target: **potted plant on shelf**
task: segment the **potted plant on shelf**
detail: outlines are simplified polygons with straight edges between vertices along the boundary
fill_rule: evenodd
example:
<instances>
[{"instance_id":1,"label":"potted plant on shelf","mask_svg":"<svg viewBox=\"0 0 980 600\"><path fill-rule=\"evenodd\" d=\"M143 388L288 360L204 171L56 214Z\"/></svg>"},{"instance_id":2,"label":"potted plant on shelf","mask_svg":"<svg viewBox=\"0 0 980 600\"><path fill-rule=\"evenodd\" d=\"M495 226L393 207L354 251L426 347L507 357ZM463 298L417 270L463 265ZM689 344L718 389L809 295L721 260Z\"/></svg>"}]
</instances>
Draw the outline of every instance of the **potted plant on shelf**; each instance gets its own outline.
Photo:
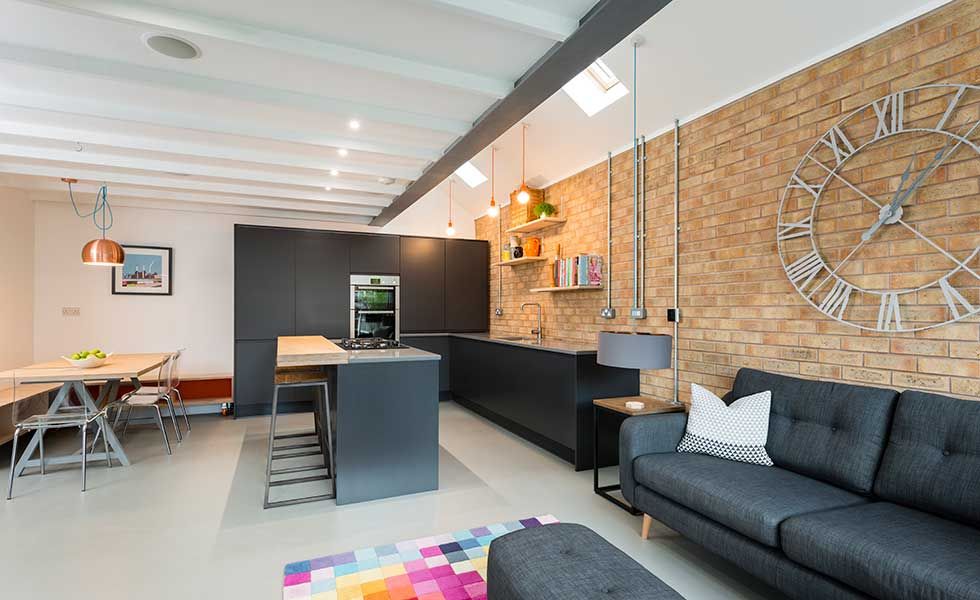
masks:
<instances>
[{"instance_id":1,"label":"potted plant on shelf","mask_svg":"<svg viewBox=\"0 0 980 600\"><path fill-rule=\"evenodd\" d=\"M534 214L539 218L551 217L557 213L557 208L553 205L547 202L543 201L534 206Z\"/></svg>"}]
</instances>

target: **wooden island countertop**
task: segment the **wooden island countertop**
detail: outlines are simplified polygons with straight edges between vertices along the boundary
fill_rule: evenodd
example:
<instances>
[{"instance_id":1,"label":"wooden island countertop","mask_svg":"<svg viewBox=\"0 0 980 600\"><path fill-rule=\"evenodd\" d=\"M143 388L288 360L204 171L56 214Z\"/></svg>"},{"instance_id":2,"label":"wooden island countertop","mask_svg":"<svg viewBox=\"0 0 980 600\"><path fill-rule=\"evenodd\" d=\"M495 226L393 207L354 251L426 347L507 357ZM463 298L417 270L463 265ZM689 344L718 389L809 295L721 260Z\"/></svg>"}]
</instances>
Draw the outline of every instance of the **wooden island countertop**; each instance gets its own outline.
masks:
<instances>
[{"instance_id":1,"label":"wooden island countertop","mask_svg":"<svg viewBox=\"0 0 980 600\"><path fill-rule=\"evenodd\" d=\"M349 355L347 351L322 336L278 336L276 367L283 367L320 366L345 364L349 363Z\"/></svg>"}]
</instances>

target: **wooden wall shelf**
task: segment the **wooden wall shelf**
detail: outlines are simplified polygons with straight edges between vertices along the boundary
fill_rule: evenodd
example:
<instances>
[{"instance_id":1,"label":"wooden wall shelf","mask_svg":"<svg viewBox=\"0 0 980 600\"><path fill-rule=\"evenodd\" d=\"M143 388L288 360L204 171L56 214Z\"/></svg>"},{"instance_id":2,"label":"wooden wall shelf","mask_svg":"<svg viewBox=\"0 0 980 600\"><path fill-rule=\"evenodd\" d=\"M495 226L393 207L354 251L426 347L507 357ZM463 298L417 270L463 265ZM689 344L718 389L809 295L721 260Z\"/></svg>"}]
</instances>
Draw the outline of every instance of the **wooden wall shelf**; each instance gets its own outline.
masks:
<instances>
[{"instance_id":1,"label":"wooden wall shelf","mask_svg":"<svg viewBox=\"0 0 980 600\"><path fill-rule=\"evenodd\" d=\"M521 225L516 226L506 230L506 233L510 234L517 233L528 233L538 231L543 229L561 224L566 222L566 219L554 217L542 217Z\"/></svg>"},{"instance_id":2,"label":"wooden wall shelf","mask_svg":"<svg viewBox=\"0 0 980 600\"><path fill-rule=\"evenodd\" d=\"M601 290L605 287L601 285L596 286L591 285L589 286L552 287L532 288L528 291L532 293L544 293L567 292L588 291Z\"/></svg>"},{"instance_id":3,"label":"wooden wall shelf","mask_svg":"<svg viewBox=\"0 0 980 600\"><path fill-rule=\"evenodd\" d=\"M526 256L521 258L495 263L496 266L516 266L518 265L536 262L546 261L549 259L546 257L528 257Z\"/></svg>"}]
</instances>

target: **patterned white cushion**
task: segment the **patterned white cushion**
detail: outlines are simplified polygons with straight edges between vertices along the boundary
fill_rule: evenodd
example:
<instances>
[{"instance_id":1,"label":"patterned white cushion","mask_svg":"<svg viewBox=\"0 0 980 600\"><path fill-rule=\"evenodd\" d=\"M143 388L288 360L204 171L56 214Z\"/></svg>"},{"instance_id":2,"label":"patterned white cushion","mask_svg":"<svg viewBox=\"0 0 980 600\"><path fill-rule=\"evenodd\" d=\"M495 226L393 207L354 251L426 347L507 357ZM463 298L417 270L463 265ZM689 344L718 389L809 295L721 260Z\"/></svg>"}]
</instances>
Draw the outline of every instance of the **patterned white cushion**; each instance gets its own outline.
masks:
<instances>
[{"instance_id":1,"label":"patterned white cushion","mask_svg":"<svg viewBox=\"0 0 980 600\"><path fill-rule=\"evenodd\" d=\"M768 434L771 401L771 391L766 391L741 398L727 406L720 398L708 390L692 383L692 402L685 433L677 448L677 452L700 453L734 461L770 466L774 465L765 448Z\"/></svg>"}]
</instances>

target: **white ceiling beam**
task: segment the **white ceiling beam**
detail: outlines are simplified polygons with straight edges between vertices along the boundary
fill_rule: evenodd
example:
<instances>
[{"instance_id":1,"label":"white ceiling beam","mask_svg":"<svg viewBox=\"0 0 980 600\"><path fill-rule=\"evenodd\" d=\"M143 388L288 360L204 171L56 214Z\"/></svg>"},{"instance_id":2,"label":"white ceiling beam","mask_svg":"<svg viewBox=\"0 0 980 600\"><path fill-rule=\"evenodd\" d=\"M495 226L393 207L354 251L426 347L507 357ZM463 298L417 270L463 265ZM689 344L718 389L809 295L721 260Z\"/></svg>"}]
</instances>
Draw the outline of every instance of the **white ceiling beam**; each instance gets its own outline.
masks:
<instances>
[{"instance_id":1,"label":"white ceiling beam","mask_svg":"<svg viewBox=\"0 0 980 600\"><path fill-rule=\"evenodd\" d=\"M316 202L288 201L272 198L262 198L206 195L197 193L116 186L109 189L109 200L111 205L119 198L141 198L179 202L193 202L201 204L208 204L289 210L298 210L308 212L353 215L368 217L378 214L381 209L369 207L355 207ZM68 200L66 185L48 180L29 183L31 189L62 193L64 199ZM100 186L96 184L81 182L72 185L75 194L96 195ZM77 197L75 202L84 202L89 200Z\"/></svg>"},{"instance_id":2,"label":"white ceiling beam","mask_svg":"<svg viewBox=\"0 0 980 600\"><path fill-rule=\"evenodd\" d=\"M418 0L421 2L513 29L548 39L560 42L569 37L578 28L578 20L543 10L526 3L509 0Z\"/></svg>"},{"instance_id":3,"label":"white ceiling beam","mask_svg":"<svg viewBox=\"0 0 980 600\"><path fill-rule=\"evenodd\" d=\"M308 176L273 170L264 170L253 167L232 167L139 157L122 154L115 154L89 149L79 151L48 146L34 146L18 143L12 143L8 136L0 136L0 155L12 157L52 161L59 161L68 163L166 173L174 173L236 180L322 188L340 188L336 181L326 173L318 176ZM393 196L397 189L405 189L400 185L394 184L383 193Z\"/></svg>"},{"instance_id":4,"label":"white ceiling beam","mask_svg":"<svg viewBox=\"0 0 980 600\"><path fill-rule=\"evenodd\" d=\"M93 16L158 28L162 28L181 33L201 35L216 39L364 69L372 71L478 93L496 98L503 98L513 87L512 82L482 75L348 46L329 43L319 40L256 27L250 25L126 0L101 0L93 2L84 0L61 0L55 1L27 0L52 9L70 10Z\"/></svg>"},{"instance_id":5,"label":"white ceiling beam","mask_svg":"<svg viewBox=\"0 0 980 600\"><path fill-rule=\"evenodd\" d=\"M166 89L173 89L276 106L284 106L343 116L358 115L366 119L423 129L445 132L460 135L469 130L471 123L465 121L299 92L166 70L31 47L0 43L0 60L60 72L68 72L129 83L139 83ZM355 138L338 138L331 145L364 151L409 156L428 156L432 150L413 148Z\"/></svg>"},{"instance_id":6,"label":"white ceiling beam","mask_svg":"<svg viewBox=\"0 0 980 600\"><path fill-rule=\"evenodd\" d=\"M25 108L40 108L46 110L172 127L258 138L332 148L337 148L330 136L307 130L295 130L265 126L255 121L232 119L209 115L169 112L157 107L145 107L130 103L114 102L100 98L68 97L3 87L0 81L0 104L7 104ZM353 150L378 153L393 155L394 147L366 146L360 143L358 148L348 147ZM431 161L437 152L423 151L414 156L403 150L401 156ZM348 157L354 163L356 156Z\"/></svg>"},{"instance_id":7,"label":"white ceiling beam","mask_svg":"<svg viewBox=\"0 0 980 600\"><path fill-rule=\"evenodd\" d=\"M209 214L220 214L261 219L279 219L306 222L314 221L318 222L344 224L344 230L369 231L368 225L370 217L355 215L288 210L263 207L252 207L192 202L183 202L175 203L171 201L121 196L113 200L114 206L167 211L176 211ZM45 202L68 203L62 195L43 190L29 191L28 198L34 202ZM13 187L23 187L14 184Z\"/></svg>"},{"instance_id":8,"label":"white ceiling beam","mask_svg":"<svg viewBox=\"0 0 980 600\"><path fill-rule=\"evenodd\" d=\"M254 145L247 147L224 145L214 142L202 143L190 142L181 137L181 131L173 132L173 137L122 133L97 129L94 125L69 127L47 124L59 117L63 120L64 115L50 111L31 110L25 111L11 105L0 105L0 133L21 136L109 146L137 150L179 154L205 158L238 161L279 166L323 170L337 169L342 175L355 174L377 177L384 176L403 179L411 179L419 175L416 169L380 163L370 163L348 159L340 160L327 157L264 150Z\"/></svg>"},{"instance_id":9,"label":"white ceiling beam","mask_svg":"<svg viewBox=\"0 0 980 600\"><path fill-rule=\"evenodd\" d=\"M390 202L390 198L373 195L357 195L323 191L317 192L285 188L234 184L232 183L201 181L190 178L171 176L151 176L85 167L66 169L62 166L20 162L0 161L0 173L41 177L46 177L56 180L69 175L80 180L106 183L225 194L322 202L343 205L377 207L386 207Z\"/></svg>"}]
</instances>

